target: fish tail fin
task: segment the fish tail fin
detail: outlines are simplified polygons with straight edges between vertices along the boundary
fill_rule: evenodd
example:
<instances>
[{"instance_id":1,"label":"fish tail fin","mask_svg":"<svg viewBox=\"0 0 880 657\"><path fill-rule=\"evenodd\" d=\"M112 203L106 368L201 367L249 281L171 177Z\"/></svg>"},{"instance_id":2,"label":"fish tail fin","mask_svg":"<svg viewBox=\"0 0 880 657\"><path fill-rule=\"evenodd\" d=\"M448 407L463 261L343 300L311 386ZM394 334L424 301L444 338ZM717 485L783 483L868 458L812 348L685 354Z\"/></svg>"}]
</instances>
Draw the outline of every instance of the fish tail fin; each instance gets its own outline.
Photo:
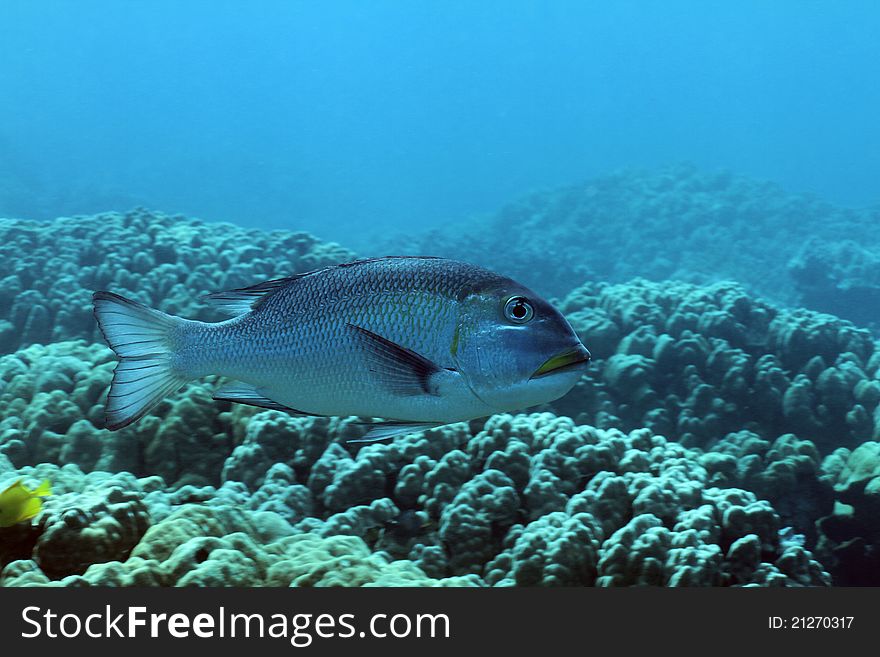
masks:
<instances>
[{"instance_id":1,"label":"fish tail fin","mask_svg":"<svg viewBox=\"0 0 880 657\"><path fill-rule=\"evenodd\" d=\"M47 479L42 482L32 493L35 497L47 497L52 495L51 486L51 482Z\"/></svg>"},{"instance_id":2,"label":"fish tail fin","mask_svg":"<svg viewBox=\"0 0 880 657\"><path fill-rule=\"evenodd\" d=\"M115 430L125 427L139 419L164 398L177 390L191 378L173 367L175 332L187 321L110 292L98 291L93 294L94 314L107 343L120 359L112 379L105 410L107 430Z\"/></svg>"}]
</instances>

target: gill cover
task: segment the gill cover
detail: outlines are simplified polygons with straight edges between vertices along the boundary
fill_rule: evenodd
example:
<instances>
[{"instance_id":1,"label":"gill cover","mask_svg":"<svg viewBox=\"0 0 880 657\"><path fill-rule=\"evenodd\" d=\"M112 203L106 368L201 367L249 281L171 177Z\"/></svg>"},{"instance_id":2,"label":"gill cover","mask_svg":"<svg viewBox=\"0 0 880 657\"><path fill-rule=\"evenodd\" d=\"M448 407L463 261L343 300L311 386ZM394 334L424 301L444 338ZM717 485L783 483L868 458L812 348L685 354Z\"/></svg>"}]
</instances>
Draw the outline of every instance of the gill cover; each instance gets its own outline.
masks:
<instances>
[{"instance_id":1,"label":"gill cover","mask_svg":"<svg viewBox=\"0 0 880 657\"><path fill-rule=\"evenodd\" d=\"M496 288L477 291L461 300L459 323L453 350L456 364L475 396L495 411L512 411L552 401L567 393L579 379L590 356L565 318L551 305L533 292L508 280Z\"/></svg>"}]
</instances>

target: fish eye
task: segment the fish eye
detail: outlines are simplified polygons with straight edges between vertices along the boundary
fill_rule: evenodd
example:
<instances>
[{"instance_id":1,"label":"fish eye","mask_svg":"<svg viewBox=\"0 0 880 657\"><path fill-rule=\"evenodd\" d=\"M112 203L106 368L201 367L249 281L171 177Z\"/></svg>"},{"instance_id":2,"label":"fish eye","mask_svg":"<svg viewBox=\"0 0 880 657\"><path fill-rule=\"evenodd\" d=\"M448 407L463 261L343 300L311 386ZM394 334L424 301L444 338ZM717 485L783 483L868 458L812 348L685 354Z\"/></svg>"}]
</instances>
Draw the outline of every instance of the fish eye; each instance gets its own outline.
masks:
<instances>
[{"instance_id":1,"label":"fish eye","mask_svg":"<svg viewBox=\"0 0 880 657\"><path fill-rule=\"evenodd\" d=\"M504 314L507 319L515 323L522 324L531 320L534 315L534 310L532 306L526 298L521 296L514 296L507 300L504 307Z\"/></svg>"}]
</instances>

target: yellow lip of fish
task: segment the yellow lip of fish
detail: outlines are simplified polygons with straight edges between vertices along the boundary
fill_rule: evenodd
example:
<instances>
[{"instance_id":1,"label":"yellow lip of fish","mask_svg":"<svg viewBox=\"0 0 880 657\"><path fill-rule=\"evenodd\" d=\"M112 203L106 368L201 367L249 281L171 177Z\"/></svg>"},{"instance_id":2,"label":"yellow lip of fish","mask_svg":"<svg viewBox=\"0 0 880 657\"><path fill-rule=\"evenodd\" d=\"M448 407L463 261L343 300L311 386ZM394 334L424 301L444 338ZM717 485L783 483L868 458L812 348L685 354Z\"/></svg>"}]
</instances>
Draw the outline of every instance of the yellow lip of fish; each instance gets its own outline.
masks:
<instances>
[{"instance_id":1,"label":"yellow lip of fish","mask_svg":"<svg viewBox=\"0 0 880 657\"><path fill-rule=\"evenodd\" d=\"M532 375L529 379L534 379L549 374L558 372L568 367L583 363L589 362L591 356L588 350L582 344L565 351L550 358L541 365Z\"/></svg>"}]
</instances>

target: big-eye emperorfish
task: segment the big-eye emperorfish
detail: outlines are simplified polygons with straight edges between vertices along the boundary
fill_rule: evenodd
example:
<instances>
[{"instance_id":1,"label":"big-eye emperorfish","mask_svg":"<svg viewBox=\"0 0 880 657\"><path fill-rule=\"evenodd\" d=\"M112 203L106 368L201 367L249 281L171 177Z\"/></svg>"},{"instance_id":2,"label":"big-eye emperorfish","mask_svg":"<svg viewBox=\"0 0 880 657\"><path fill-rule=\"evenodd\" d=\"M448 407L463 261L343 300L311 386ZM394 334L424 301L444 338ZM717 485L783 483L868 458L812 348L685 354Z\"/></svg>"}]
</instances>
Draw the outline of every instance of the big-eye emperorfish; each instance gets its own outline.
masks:
<instances>
[{"instance_id":1,"label":"big-eye emperorfish","mask_svg":"<svg viewBox=\"0 0 880 657\"><path fill-rule=\"evenodd\" d=\"M557 399L569 391L581 376L591 356L564 317L545 300L513 280L477 266L443 258L394 256L356 261L207 296L207 300L233 316L229 320L213 323L181 319L104 290L93 293L94 312L104 337L119 359L106 404L106 428L116 430L131 424L188 381L213 374L236 380L216 391L213 398L305 415L332 416L364 416L383 419L364 438L376 440L425 428L517 410Z\"/></svg>"}]
</instances>

